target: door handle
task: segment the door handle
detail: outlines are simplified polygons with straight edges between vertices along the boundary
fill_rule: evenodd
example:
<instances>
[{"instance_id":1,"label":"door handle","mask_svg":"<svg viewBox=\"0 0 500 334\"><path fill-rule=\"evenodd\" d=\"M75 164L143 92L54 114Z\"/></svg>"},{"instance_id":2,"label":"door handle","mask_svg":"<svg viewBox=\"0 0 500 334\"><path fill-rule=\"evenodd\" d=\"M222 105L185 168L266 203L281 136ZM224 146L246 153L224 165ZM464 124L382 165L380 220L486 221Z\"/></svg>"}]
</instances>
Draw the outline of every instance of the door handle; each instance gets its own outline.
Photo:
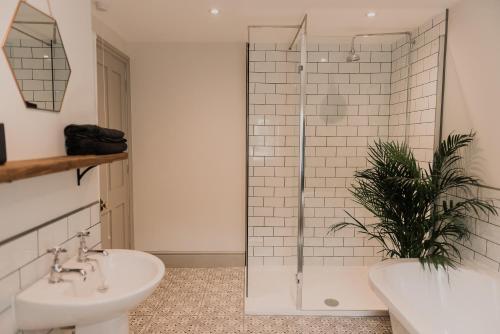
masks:
<instances>
[{"instance_id":1,"label":"door handle","mask_svg":"<svg viewBox=\"0 0 500 334\"><path fill-rule=\"evenodd\" d=\"M107 206L105 202L101 199L100 200L100 210L101 212L105 210L106 208L107 210Z\"/></svg>"}]
</instances>

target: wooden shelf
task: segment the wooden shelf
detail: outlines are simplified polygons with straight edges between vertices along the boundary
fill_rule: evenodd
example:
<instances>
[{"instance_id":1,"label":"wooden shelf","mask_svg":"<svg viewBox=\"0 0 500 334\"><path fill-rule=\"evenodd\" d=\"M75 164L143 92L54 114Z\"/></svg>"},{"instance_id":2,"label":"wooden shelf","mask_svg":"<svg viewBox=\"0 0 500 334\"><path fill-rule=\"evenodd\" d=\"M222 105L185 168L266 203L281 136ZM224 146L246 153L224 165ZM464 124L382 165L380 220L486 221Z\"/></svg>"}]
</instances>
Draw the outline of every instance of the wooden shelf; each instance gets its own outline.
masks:
<instances>
[{"instance_id":1,"label":"wooden shelf","mask_svg":"<svg viewBox=\"0 0 500 334\"><path fill-rule=\"evenodd\" d=\"M6 164L0 166L0 183L10 182L23 179L39 176L86 167L96 166L101 164L110 163L114 161L124 160L128 159L128 152L115 154L105 155L64 156L47 158L30 160L23 160L6 162Z\"/></svg>"}]
</instances>

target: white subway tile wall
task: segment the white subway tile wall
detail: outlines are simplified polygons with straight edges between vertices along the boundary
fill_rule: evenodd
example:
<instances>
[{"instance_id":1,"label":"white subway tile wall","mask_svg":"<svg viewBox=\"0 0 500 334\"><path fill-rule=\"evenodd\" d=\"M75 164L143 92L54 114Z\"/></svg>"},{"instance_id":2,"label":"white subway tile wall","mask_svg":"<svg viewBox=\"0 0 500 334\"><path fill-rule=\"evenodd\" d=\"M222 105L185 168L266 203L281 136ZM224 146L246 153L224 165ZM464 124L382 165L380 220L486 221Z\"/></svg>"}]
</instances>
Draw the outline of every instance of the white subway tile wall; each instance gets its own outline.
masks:
<instances>
[{"instance_id":1,"label":"white subway tile wall","mask_svg":"<svg viewBox=\"0 0 500 334\"><path fill-rule=\"evenodd\" d=\"M435 123L438 92L438 80L440 43L444 42L439 38L445 34L445 15L439 15L411 32L415 43L410 49L409 37L405 37L392 44L392 66L389 125L389 139L403 141L406 135L408 143L418 161L424 166L431 162L433 154L436 122ZM409 112L405 113L408 105Z\"/></svg>"},{"instance_id":2,"label":"white subway tile wall","mask_svg":"<svg viewBox=\"0 0 500 334\"><path fill-rule=\"evenodd\" d=\"M349 45L339 44L320 45L309 44L307 56L307 89L305 111L306 116L305 205L304 211L305 223L304 255L306 264L351 265L361 265L375 262L381 259L378 247L370 243L351 228L333 234L328 231L331 224L344 221L347 216L345 209L362 221L370 216L353 201L348 190L355 170L366 167L366 146L377 139L387 139L388 133L391 67L391 44L356 45L361 57L360 63L346 63ZM298 50L287 51L285 46L270 44L263 46L251 45L250 55L249 180L249 260L251 264L291 264L296 262L297 227L298 119L299 77L297 73L299 54ZM274 56L278 51L281 55L278 62ZM280 73L284 69L294 72Z\"/></svg>"},{"instance_id":3,"label":"white subway tile wall","mask_svg":"<svg viewBox=\"0 0 500 334\"><path fill-rule=\"evenodd\" d=\"M347 211L363 222L369 216L353 201L349 191L355 171L367 167L366 152L367 145L378 139L387 139L389 114L391 63L391 45L375 44L356 45L356 50L360 56L360 61L355 63L347 63L349 44L329 44L328 58L322 51L314 51L320 49L320 45L309 45L307 70L306 119L306 134L304 230L304 264L347 266L372 263L381 260L377 247L368 243L366 239L351 227L334 234L330 232L330 225L348 220Z\"/></svg>"},{"instance_id":4,"label":"white subway tile wall","mask_svg":"<svg viewBox=\"0 0 500 334\"><path fill-rule=\"evenodd\" d=\"M39 109L60 110L63 97L69 78L70 72L70 68L65 55L61 44L54 44L52 48L52 60L51 57L51 48L39 41L22 39L9 39L6 43L4 49L12 69L15 74L19 87L25 99L36 104Z\"/></svg>"},{"instance_id":5,"label":"white subway tile wall","mask_svg":"<svg viewBox=\"0 0 500 334\"><path fill-rule=\"evenodd\" d=\"M380 247L352 228L347 228L334 234L330 232L330 225L350 219L347 212L368 225L374 219L371 214L354 202L349 191L355 171L367 167L367 146L378 140L404 140L408 130L410 146L414 149L418 160L423 162L432 160L436 107L439 36L444 33L443 15L415 30L416 42L410 57L410 114L406 118L407 64L409 45L402 40L393 44L356 44L355 48L360 57L360 62L347 63L350 45L342 43L320 44L308 44L307 49L305 119L305 153L304 260L306 264L345 266L371 264L381 260ZM250 44L249 59L249 129L248 244L249 264L294 264L297 260L298 155L299 151L298 124L300 80L298 70L300 55L297 49L288 52L287 46L278 44Z\"/></svg>"},{"instance_id":6,"label":"white subway tile wall","mask_svg":"<svg viewBox=\"0 0 500 334\"><path fill-rule=\"evenodd\" d=\"M459 250L463 259L467 261L471 261L489 269L496 271L500 271L500 216L492 214L480 214L478 218L472 215L467 218L467 223L471 233L470 239L456 245ZM500 214L500 190L485 188L475 188L472 195L487 200L496 207L497 210ZM448 194L448 200L454 200L455 203L461 199L458 194Z\"/></svg>"},{"instance_id":7,"label":"white subway tile wall","mask_svg":"<svg viewBox=\"0 0 500 334\"><path fill-rule=\"evenodd\" d=\"M286 264L296 262L297 203L298 149L298 113L299 83L298 68L300 56L298 50L288 51L286 45L274 44L251 44L249 58L249 156L248 213L249 234L248 239L250 264ZM317 77L313 80L328 82L328 74L325 74L326 78Z\"/></svg>"},{"instance_id":8,"label":"white subway tile wall","mask_svg":"<svg viewBox=\"0 0 500 334\"><path fill-rule=\"evenodd\" d=\"M101 227L99 215L99 203L86 207L68 216L0 246L0 332L16 332L12 328L16 328L12 305L14 296L21 290L26 288L47 274L53 259L52 255L47 253L47 249L59 245L64 247L69 251L63 256L63 261L77 254L78 240L75 235L77 231L88 230L92 233L88 240L89 247L100 247L100 231Z\"/></svg>"}]
</instances>

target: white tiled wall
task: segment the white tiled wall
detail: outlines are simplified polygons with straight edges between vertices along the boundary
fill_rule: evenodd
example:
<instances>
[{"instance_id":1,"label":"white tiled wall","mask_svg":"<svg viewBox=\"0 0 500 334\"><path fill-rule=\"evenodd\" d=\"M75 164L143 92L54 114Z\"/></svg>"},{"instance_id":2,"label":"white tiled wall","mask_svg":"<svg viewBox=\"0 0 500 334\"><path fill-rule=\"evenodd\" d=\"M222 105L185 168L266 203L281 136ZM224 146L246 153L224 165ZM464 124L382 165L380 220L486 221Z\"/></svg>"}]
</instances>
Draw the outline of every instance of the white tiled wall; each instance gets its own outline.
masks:
<instances>
[{"instance_id":1,"label":"white tiled wall","mask_svg":"<svg viewBox=\"0 0 500 334\"><path fill-rule=\"evenodd\" d=\"M439 73L439 54L443 41L442 37L445 33L445 15L443 14L428 21L413 32L416 40L409 57L410 67L408 63L409 45L407 39L402 39L393 45L393 65L391 97L391 110L389 130L389 139L396 140L404 140L406 130L408 134L408 142L418 160L426 165L431 162L434 148L434 135L436 126L437 89ZM464 260L472 261L496 271L500 271L500 218L492 214L476 216L470 215L467 222L472 233L469 241L465 241L457 245ZM500 191L481 187L473 189L473 195L491 201L500 213ZM405 119L406 101L406 86L408 70L410 74L409 116L408 123ZM449 199L461 200L457 195L448 194Z\"/></svg>"},{"instance_id":2,"label":"white tiled wall","mask_svg":"<svg viewBox=\"0 0 500 334\"><path fill-rule=\"evenodd\" d=\"M299 76L297 72L299 59L299 54L296 50L287 52L287 45L263 44L251 44L249 83L250 81L249 140L249 186L248 190L249 214L248 220L249 228L249 255L250 263L271 264L293 263L296 259L297 205L298 128Z\"/></svg>"},{"instance_id":3,"label":"white tiled wall","mask_svg":"<svg viewBox=\"0 0 500 334\"><path fill-rule=\"evenodd\" d=\"M89 247L96 247L100 245L100 228L99 203L88 206L63 218L0 246L0 333L8 333L15 332L16 327L12 305L14 296L21 290L26 288L47 274L53 259L53 255L47 253L47 249L60 245L69 251L62 257L63 261L77 254L79 243L75 233L86 229L92 234L88 241Z\"/></svg>"},{"instance_id":4,"label":"white tiled wall","mask_svg":"<svg viewBox=\"0 0 500 334\"><path fill-rule=\"evenodd\" d=\"M345 43L311 44L307 45L306 124L305 160L304 255L305 264L334 265L366 265L381 260L380 248L376 242L367 240L353 228L347 228L334 234L329 232L330 225L348 220L347 211L359 220L368 224L374 221L372 215L353 201L349 191L355 170L367 168L367 146L377 140L404 140L407 132L409 144L420 162L431 161L434 142L438 66L439 36L444 33L444 15L440 15L412 32L416 41L411 53L405 39L392 44L360 44L354 45L361 61L352 63L346 61L351 46ZM254 44L250 46L249 65L250 94L249 123L249 264L288 264L296 262L297 231L298 131L299 81L298 67L300 54L297 50L287 51L286 46L271 44ZM410 112L406 116L407 72L410 71Z\"/></svg>"},{"instance_id":5,"label":"white tiled wall","mask_svg":"<svg viewBox=\"0 0 500 334\"><path fill-rule=\"evenodd\" d=\"M347 63L349 44L308 44L306 110L305 209L305 247L305 264L361 265L380 260L377 246L355 233L354 229L346 229L334 235L327 232L331 224L346 220L345 209L363 221L371 219L366 212L352 201L348 190L355 170L366 166L366 146L374 140L387 138L388 132L391 67L391 44L356 45L361 58L359 63ZM252 264L287 264L296 262L297 226L298 119L299 91L299 76L297 72L299 57L298 50L287 51L285 46L271 44L263 45L251 45L250 58L250 103L249 142L250 148L249 211L249 259Z\"/></svg>"},{"instance_id":6,"label":"white tiled wall","mask_svg":"<svg viewBox=\"0 0 500 334\"><path fill-rule=\"evenodd\" d=\"M436 123L436 111L438 92L438 80L440 43L444 43L439 38L445 34L445 15L441 14L430 20L412 32L412 38L416 41L410 49L409 39L405 37L393 44L392 59L391 93L390 110L389 139L403 141L407 137L408 143L418 161L426 164L431 161L434 148L434 138ZM408 97L409 113L406 113ZM410 74L408 91L408 76Z\"/></svg>"},{"instance_id":7,"label":"white tiled wall","mask_svg":"<svg viewBox=\"0 0 500 334\"><path fill-rule=\"evenodd\" d=\"M346 210L361 221L369 223L370 215L366 211L353 201L349 191L355 171L367 167L366 153L368 144L380 139L386 139L388 134L391 64L391 44L362 44L354 46L361 60L355 63L347 63L346 59L349 54L350 45L340 43L324 45L308 45L306 119L306 133L304 235L304 264L349 265L362 265L379 261L378 247L351 228L347 228L334 234L329 232L329 226L349 219Z\"/></svg>"},{"instance_id":8,"label":"white tiled wall","mask_svg":"<svg viewBox=\"0 0 500 334\"><path fill-rule=\"evenodd\" d=\"M8 39L4 48L4 50L14 73L25 100L35 103L39 109L60 110L65 90L69 79L70 71L69 65L66 59L65 52L61 44L54 45L52 52L52 59L45 57L51 55L51 48L46 46L39 41L23 39Z\"/></svg>"},{"instance_id":9,"label":"white tiled wall","mask_svg":"<svg viewBox=\"0 0 500 334\"><path fill-rule=\"evenodd\" d=\"M500 271L500 217L493 214L486 215L482 214L478 217L470 216L467 222L469 228L471 232L470 240L462 242L458 247L463 259L474 262L480 265L496 271ZM500 214L500 190L490 189L481 187L474 189L474 196L490 201L496 208ZM457 197L450 194L449 199L453 199Z\"/></svg>"}]
</instances>

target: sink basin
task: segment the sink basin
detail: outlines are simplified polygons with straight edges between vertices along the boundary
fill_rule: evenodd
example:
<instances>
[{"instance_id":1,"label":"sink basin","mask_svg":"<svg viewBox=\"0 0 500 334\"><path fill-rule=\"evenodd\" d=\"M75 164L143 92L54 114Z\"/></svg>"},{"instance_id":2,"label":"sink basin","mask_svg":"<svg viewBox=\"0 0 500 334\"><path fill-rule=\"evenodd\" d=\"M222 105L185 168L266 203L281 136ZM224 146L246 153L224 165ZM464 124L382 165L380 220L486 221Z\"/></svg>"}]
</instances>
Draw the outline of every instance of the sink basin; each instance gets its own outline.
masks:
<instances>
[{"instance_id":1,"label":"sink basin","mask_svg":"<svg viewBox=\"0 0 500 334\"><path fill-rule=\"evenodd\" d=\"M109 250L109 256L95 255L91 256L99 262L79 263L73 258L63 264L65 268L81 268L87 270L87 278L85 282L79 274L65 274L63 282L51 284L46 276L16 296L15 311L19 329L28 330L46 329L69 326L76 326L76 334L91 334L128 333L128 325L127 312L135 307L152 293L164 276L165 268L161 260L154 256L143 252L131 250Z\"/></svg>"}]
</instances>

